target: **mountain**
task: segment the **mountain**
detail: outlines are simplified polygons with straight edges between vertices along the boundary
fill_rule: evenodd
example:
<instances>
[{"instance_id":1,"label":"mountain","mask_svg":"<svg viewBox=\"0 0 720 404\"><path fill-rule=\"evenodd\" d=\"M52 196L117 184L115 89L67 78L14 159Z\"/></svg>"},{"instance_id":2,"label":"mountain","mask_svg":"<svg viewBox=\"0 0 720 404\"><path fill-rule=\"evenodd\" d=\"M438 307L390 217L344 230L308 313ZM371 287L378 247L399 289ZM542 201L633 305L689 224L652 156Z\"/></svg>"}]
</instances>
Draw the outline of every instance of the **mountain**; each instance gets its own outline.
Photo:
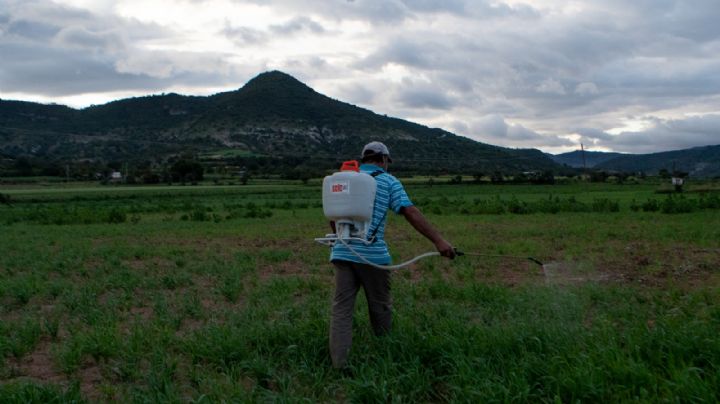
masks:
<instances>
[{"instance_id":1,"label":"mountain","mask_svg":"<svg viewBox=\"0 0 720 404\"><path fill-rule=\"evenodd\" d=\"M625 172L631 173L642 172L648 175L657 175L662 169L670 173L675 171L684 172L695 177L715 177L720 176L720 145L716 145L647 154L630 154L607 152L584 151L586 167L601 170ZM556 155L547 155L557 163L577 168L583 167L583 154L580 150Z\"/></svg>"},{"instance_id":2,"label":"mountain","mask_svg":"<svg viewBox=\"0 0 720 404\"><path fill-rule=\"evenodd\" d=\"M363 145L371 140L384 141L392 151L396 169L418 172L509 172L558 169L559 165L536 149L510 149L481 143L443 130L377 114L371 111L321 95L291 76L277 71L261 73L238 90L202 97L165 94L125 99L77 110L63 106L0 100L0 157L15 159L20 157L59 161L107 162L112 161L163 161L185 151L205 155L230 155L279 160L325 167L335 167L339 161L357 157Z\"/></svg>"},{"instance_id":3,"label":"mountain","mask_svg":"<svg viewBox=\"0 0 720 404\"><path fill-rule=\"evenodd\" d=\"M688 173L694 177L713 177L720 176L720 145L714 145L681 150L639 155L621 155L598 164L594 167L599 169L629 172L643 172L647 174L655 174L664 169L671 173L675 170Z\"/></svg>"},{"instance_id":4,"label":"mountain","mask_svg":"<svg viewBox=\"0 0 720 404\"><path fill-rule=\"evenodd\" d=\"M608 152L584 151L576 150L576 151L554 155L548 155L551 159L560 164L564 164L571 167L580 168L586 167L591 168L601 163L622 155L623 154Z\"/></svg>"}]
</instances>

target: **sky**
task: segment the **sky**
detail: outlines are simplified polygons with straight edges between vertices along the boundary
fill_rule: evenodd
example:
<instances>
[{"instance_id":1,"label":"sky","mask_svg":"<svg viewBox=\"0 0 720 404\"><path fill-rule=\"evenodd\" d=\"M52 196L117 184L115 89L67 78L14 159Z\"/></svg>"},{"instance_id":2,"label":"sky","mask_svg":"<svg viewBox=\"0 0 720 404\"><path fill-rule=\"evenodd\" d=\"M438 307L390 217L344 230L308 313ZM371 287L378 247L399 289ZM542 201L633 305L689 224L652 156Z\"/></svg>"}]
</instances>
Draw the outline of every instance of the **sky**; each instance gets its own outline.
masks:
<instances>
[{"instance_id":1,"label":"sky","mask_svg":"<svg viewBox=\"0 0 720 404\"><path fill-rule=\"evenodd\" d=\"M716 0L567 0L137 0L0 0L0 98L63 104L79 108L123 98L172 92L188 95L207 95L239 88L263 71L278 70L290 74L322 94L380 113L439 128L489 144L517 148L534 148L553 153L578 150L581 143L589 150L646 153L720 144L720 2Z\"/></svg>"}]
</instances>

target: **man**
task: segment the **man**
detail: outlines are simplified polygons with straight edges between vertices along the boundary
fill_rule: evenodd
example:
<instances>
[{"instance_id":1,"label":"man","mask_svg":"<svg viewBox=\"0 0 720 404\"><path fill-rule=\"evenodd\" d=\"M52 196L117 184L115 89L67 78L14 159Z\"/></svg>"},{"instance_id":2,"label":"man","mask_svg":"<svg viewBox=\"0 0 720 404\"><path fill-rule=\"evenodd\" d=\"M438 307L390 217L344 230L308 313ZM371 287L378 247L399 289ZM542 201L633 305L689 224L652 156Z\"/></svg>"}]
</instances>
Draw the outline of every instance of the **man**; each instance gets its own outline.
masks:
<instances>
[{"instance_id":1,"label":"man","mask_svg":"<svg viewBox=\"0 0 720 404\"><path fill-rule=\"evenodd\" d=\"M374 333L379 336L391 331L392 322L392 301L390 293L390 279L391 271L376 268L365 263L341 243L336 243L332 250L330 261L336 266L335 280L336 286L332 309L330 332L330 352L334 368L344 368L352 342L352 321L356 296L360 286L364 289L368 304L371 323ZM368 231L368 239L375 240L368 245L358 242L351 242L352 248L370 262L380 265L386 265L392 262L384 238L387 210L403 215L416 230L431 241L442 256L452 259L456 256L454 249L424 217L418 209L412 204L399 180L387 173L388 165L392 162L388 148L382 143L374 141L363 147L360 171L374 176L377 184L377 189L372 219ZM334 231L335 224L331 222Z\"/></svg>"}]
</instances>

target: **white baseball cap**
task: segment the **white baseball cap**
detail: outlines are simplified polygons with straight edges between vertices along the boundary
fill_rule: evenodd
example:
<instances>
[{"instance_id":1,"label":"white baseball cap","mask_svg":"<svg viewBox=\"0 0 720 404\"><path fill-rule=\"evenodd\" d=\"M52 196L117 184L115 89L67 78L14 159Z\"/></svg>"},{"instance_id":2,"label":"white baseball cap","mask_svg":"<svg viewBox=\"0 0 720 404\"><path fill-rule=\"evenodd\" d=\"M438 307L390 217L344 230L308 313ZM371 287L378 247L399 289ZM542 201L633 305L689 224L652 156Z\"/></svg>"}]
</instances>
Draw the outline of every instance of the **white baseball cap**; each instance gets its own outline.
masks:
<instances>
[{"instance_id":1,"label":"white baseball cap","mask_svg":"<svg viewBox=\"0 0 720 404\"><path fill-rule=\"evenodd\" d=\"M361 157L363 158L379 154L387 156L389 162L393 162L390 156L389 150L386 145L382 143L377 141L373 141L365 145L362 151Z\"/></svg>"}]
</instances>

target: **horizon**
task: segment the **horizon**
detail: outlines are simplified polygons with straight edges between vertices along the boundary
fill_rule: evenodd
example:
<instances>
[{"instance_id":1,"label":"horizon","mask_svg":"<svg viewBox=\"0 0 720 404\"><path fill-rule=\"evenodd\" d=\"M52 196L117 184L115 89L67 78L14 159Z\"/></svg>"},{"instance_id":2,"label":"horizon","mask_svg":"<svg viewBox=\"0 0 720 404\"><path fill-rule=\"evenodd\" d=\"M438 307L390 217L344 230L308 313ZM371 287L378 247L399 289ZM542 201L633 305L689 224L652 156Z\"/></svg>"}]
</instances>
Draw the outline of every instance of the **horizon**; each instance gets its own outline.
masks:
<instances>
[{"instance_id":1,"label":"horizon","mask_svg":"<svg viewBox=\"0 0 720 404\"><path fill-rule=\"evenodd\" d=\"M594 150L643 154L717 144L720 131L720 51L719 9L711 0L693 1L678 0L662 5L589 0L569 4L560 0L487 2L465 0L412 2L405 0L351 0L330 4L320 1L273 0L261 4L248 0L133 0L111 1L71 0L0 0L0 51L5 56L0 68L0 99L61 104L77 109L133 97L167 93L204 96L237 89L261 71L277 70L286 72L322 94L372 111L448 131L480 142L512 148L535 148L552 154L575 150L581 142Z\"/></svg>"},{"instance_id":2,"label":"horizon","mask_svg":"<svg viewBox=\"0 0 720 404\"><path fill-rule=\"evenodd\" d=\"M219 91L208 95L184 94L176 92L167 92L138 95L115 99L99 104L92 104L80 107L53 102L44 102L29 100L8 99L0 98L0 101L7 101L30 102L49 106L51 105L62 106L79 111L93 107L101 106L116 102L134 98L155 97L159 97L173 94L185 97L208 97L227 92L238 91L244 87L245 83L243 86L231 89ZM687 150L695 148L711 147L720 145L720 143L716 144L709 144L693 146L683 149L662 150L646 153L637 153L607 150L589 149L585 148L584 152L616 153L632 155L638 155L662 153L676 151ZM584 151L580 148L553 153L545 151L540 148L535 148L544 153L555 155ZM438 128L452 133L456 135L468 138L475 141L480 141L471 137L455 133L450 130L443 128ZM406 120L400 117L394 117L374 111L370 111L377 115L384 115L388 117ZM526 149L535 147L515 147L501 146L513 149ZM276 70L258 73L258 75L276 71L284 74L288 73ZM363 108L354 104L350 104L358 107ZM341 100L336 101L345 102Z\"/></svg>"}]
</instances>

